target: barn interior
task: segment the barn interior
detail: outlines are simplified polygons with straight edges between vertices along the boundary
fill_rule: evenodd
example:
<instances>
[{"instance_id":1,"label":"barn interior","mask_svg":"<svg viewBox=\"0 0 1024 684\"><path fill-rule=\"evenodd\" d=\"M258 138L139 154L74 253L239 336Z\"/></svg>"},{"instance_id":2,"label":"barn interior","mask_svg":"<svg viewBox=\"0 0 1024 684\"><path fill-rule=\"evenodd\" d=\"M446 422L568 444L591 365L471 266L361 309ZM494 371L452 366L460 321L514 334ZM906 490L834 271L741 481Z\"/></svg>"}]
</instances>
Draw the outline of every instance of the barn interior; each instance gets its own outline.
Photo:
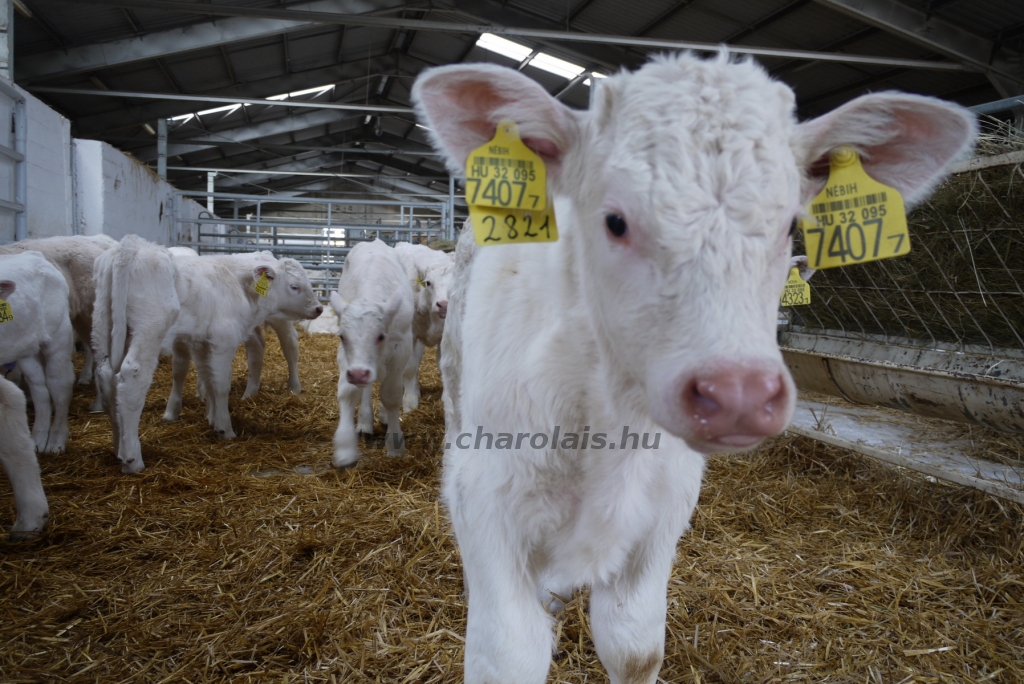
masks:
<instances>
[{"instance_id":1,"label":"barn interior","mask_svg":"<svg viewBox=\"0 0 1024 684\"><path fill-rule=\"evenodd\" d=\"M799 119L820 116L865 93L893 90L941 98L974 110L982 127L975 150L909 219L914 247L908 256L817 272L809 305L779 307L779 344L802 393L792 427L750 454L711 458L691 531L681 540L670 587L664 682L1024 682L1024 120L1024 4L1010 0L565 0L0 0L0 110L13 124L0 133L0 245L36 237L131 234L209 254L262 250L299 259L325 301L353 244L375 238L451 249L466 220L465 179L451 173L413 109L409 91L420 72L437 65L483 62L516 68L569 107L586 110L602 78L669 51L728 52L754 60L795 92ZM190 376L181 422L160 421L172 368L160 363L140 428L148 468L137 476L123 475L113 454L107 417L88 413L93 388L76 385L67 452L38 456L51 511L48 529L30 542L0 542L2 681L113 681L460 682L467 610L459 556L439 493L445 423L436 353L429 351L421 374L423 402L402 418L410 454L390 459L376 438L363 440L363 459L347 471L330 468L331 438L338 420L335 330L326 323L300 333L302 394L291 395L278 343L269 335L263 390L245 401L245 356L236 358L230 407L240 438L222 443L209 432ZM587 622L588 593L572 595L558 621L550 681L605 681ZM9 486L0 481L0 523L9 529L15 515Z\"/></svg>"}]
</instances>

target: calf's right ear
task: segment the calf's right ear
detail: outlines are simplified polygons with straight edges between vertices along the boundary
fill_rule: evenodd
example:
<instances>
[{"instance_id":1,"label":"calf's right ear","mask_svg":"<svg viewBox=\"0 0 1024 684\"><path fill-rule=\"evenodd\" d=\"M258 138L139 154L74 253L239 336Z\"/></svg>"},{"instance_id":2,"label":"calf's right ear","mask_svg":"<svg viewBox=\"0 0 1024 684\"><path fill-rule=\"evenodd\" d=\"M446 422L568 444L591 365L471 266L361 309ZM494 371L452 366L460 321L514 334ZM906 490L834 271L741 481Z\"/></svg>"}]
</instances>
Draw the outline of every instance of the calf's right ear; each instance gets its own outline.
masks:
<instances>
[{"instance_id":1,"label":"calf's right ear","mask_svg":"<svg viewBox=\"0 0 1024 684\"><path fill-rule=\"evenodd\" d=\"M340 319L343 312L348 305L337 291L332 291L330 294L329 301L330 305L339 319Z\"/></svg>"},{"instance_id":2,"label":"calf's right ear","mask_svg":"<svg viewBox=\"0 0 1024 684\"><path fill-rule=\"evenodd\" d=\"M0 299L6 299L9 295L13 294L16 289L16 285L13 281L7 280L2 280L0 283Z\"/></svg>"},{"instance_id":3,"label":"calf's right ear","mask_svg":"<svg viewBox=\"0 0 1024 684\"><path fill-rule=\"evenodd\" d=\"M572 111L553 97L536 82L519 72L505 67L483 64L459 65L429 68L417 78L411 93L420 119L430 129L435 146L445 154L450 170L460 174L464 173L467 158L471 151L492 139L499 121L509 119L516 122L523 142L541 157L552 174L557 176L561 160L578 135L575 117Z\"/></svg>"}]
</instances>

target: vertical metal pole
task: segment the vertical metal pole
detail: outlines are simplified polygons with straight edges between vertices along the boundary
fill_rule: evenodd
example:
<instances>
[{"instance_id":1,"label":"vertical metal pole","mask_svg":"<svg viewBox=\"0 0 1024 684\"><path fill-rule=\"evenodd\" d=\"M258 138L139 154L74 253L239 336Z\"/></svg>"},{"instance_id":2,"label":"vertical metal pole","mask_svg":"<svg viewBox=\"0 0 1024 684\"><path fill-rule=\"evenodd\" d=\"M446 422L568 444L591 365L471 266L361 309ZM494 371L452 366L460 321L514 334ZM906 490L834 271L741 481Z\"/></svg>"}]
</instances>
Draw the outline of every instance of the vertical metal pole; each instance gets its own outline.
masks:
<instances>
[{"instance_id":1,"label":"vertical metal pole","mask_svg":"<svg viewBox=\"0 0 1024 684\"><path fill-rule=\"evenodd\" d=\"M15 102L15 150L23 155L23 159L16 163L15 178L15 201L22 205L23 209L15 215L15 240L19 241L27 238L27 161L24 157L27 153L27 127L26 104L23 98L20 102Z\"/></svg>"},{"instance_id":2,"label":"vertical metal pole","mask_svg":"<svg viewBox=\"0 0 1024 684\"><path fill-rule=\"evenodd\" d=\"M448 219L446 223L445 228L449 240L455 240L454 223L454 207L455 185L455 180L454 176L449 176L449 183L448 212Z\"/></svg>"},{"instance_id":3,"label":"vertical metal pole","mask_svg":"<svg viewBox=\"0 0 1024 684\"><path fill-rule=\"evenodd\" d=\"M326 209L327 215L326 238L326 253L324 273L324 289L325 293L329 293L331 289L331 282L333 275L332 269L334 262L332 249L333 245L333 238L331 225L332 219L332 210L333 204L328 200Z\"/></svg>"},{"instance_id":4,"label":"vertical metal pole","mask_svg":"<svg viewBox=\"0 0 1024 684\"><path fill-rule=\"evenodd\" d=\"M214 193L214 180L217 174L218 173L210 171L212 172L207 172L207 193ZM214 200L212 194L208 194L207 197L207 211L212 215L214 212Z\"/></svg>"},{"instance_id":5,"label":"vertical metal pole","mask_svg":"<svg viewBox=\"0 0 1024 684\"><path fill-rule=\"evenodd\" d=\"M166 180L167 176L167 120L163 118L157 120L157 149L158 153L157 168L159 178Z\"/></svg>"},{"instance_id":6,"label":"vertical metal pole","mask_svg":"<svg viewBox=\"0 0 1024 684\"><path fill-rule=\"evenodd\" d=\"M259 250L260 248L261 220L262 222L261 213L261 207L262 205L261 200L257 200L256 207L256 227L257 231L256 240L256 249Z\"/></svg>"}]
</instances>

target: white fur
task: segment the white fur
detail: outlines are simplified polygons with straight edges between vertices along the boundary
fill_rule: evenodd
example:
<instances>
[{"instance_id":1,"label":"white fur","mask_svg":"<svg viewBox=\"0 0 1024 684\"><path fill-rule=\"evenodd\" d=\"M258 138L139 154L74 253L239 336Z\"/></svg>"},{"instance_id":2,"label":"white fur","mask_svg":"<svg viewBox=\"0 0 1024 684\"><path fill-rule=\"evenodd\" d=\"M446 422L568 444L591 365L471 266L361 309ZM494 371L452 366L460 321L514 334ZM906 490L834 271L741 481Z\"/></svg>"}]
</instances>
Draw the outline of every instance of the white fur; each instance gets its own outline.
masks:
<instances>
[{"instance_id":1,"label":"white fur","mask_svg":"<svg viewBox=\"0 0 1024 684\"><path fill-rule=\"evenodd\" d=\"M730 64L725 56L705 61L687 55L657 59L639 71L602 79L590 112L569 111L521 73L489 65L461 65L431 69L420 76L412 92L420 113L454 170L461 172L469 152L489 140L499 120L515 119L525 142L546 159L560 236L558 243L475 248L468 230L459 241L448 319L441 345L447 424L443 487L464 564L469 609L465 667L466 684L535 683L545 680L553 644L552 624L543 604L579 585L591 585L590 617L594 644L613 684L654 683L663 657L667 584L678 538L686 530L698 497L708 443L694 429L680 402L687 378L727 363L764 370L784 379L787 421L795 393L775 342L776 310L790 264L789 227L820 181L820 160L836 144L860 147L869 173L879 171L911 198L919 197L974 136L973 118L961 109L935 100L890 94L863 97L823 119L797 125L792 92L753 63ZM465 449L454 440L462 432L551 433L556 425L564 432L605 432L615 442L626 425L632 433L662 433L659 450ZM623 238L614 238L604 224L610 212L624 216L630 229Z\"/></svg>"},{"instance_id":2,"label":"white fur","mask_svg":"<svg viewBox=\"0 0 1024 684\"><path fill-rule=\"evenodd\" d=\"M93 382L95 364L90 345L93 308L95 293L93 282L93 266L96 258L106 250L118 244L114 239L105 235L56 237L26 240L0 247L0 254L13 254L28 250L40 251L60 271L67 281L69 296L69 313L74 331L85 347L85 361L77 380L77 384L89 384ZM89 411L98 412L103 410L99 387Z\"/></svg>"},{"instance_id":3,"label":"white fur","mask_svg":"<svg viewBox=\"0 0 1024 684\"><path fill-rule=\"evenodd\" d=\"M404 268L395 251L380 240L358 243L347 256L339 281L338 290L331 294L331 305L338 317L340 341L337 358L339 370L338 398L339 404L339 425L334 436L333 466L343 467L353 464L359 459L356 430L353 426L353 409L362 394L358 425L358 432L373 434L372 382L380 382L380 399L386 415L387 427L386 445L389 457L404 455L404 437L399 420L403 386L403 373L412 350L413 292ZM361 388L349 382L348 371L369 372L369 384Z\"/></svg>"},{"instance_id":4,"label":"white fur","mask_svg":"<svg viewBox=\"0 0 1024 684\"><path fill-rule=\"evenodd\" d=\"M117 247L104 253L96 260L94 274L96 293L92 334L92 343L97 361L97 379L112 425L114 449L125 473L139 472L145 467L138 430L140 418L159 358L161 343L179 317L180 301L186 293L185 284L168 250L134 235L127 235Z\"/></svg>"},{"instance_id":5,"label":"white fur","mask_svg":"<svg viewBox=\"0 0 1024 684\"><path fill-rule=\"evenodd\" d=\"M21 390L10 381L0 377L0 461L10 482L17 514L10 535L12 542L33 537L44 528L49 514L47 501L41 484L40 470L26 416L26 400Z\"/></svg>"},{"instance_id":6,"label":"white fur","mask_svg":"<svg viewBox=\"0 0 1024 684\"><path fill-rule=\"evenodd\" d=\"M413 321L413 351L404 372L403 411L415 410L419 405L420 389L418 374L425 348L438 346L443 332L445 318L440 313L439 303L447 307L449 297L448 291L454 263L449 255L426 246L399 242L394 249L405 268L413 290L415 303Z\"/></svg>"},{"instance_id":7,"label":"white fur","mask_svg":"<svg viewBox=\"0 0 1024 684\"><path fill-rule=\"evenodd\" d=\"M0 296L11 306L14 320L0 324L0 365L16 361L28 385L35 413L32 435L38 452L58 453L64 450L69 436L68 413L75 377L72 362L74 336L68 306L68 284L61 272L39 251L26 251L16 254L0 255ZM5 297L5 282L7 291L13 282L14 291Z\"/></svg>"},{"instance_id":8,"label":"white fur","mask_svg":"<svg viewBox=\"0 0 1024 684\"><path fill-rule=\"evenodd\" d=\"M201 394L206 400L206 418L221 439L235 438L231 423L228 402L231 379L231 364L238 346L247 340L255 329L271 316L284 315L296 318L315 318L322 310L304 270L293 260L278 261L266 253L200 256L176 252L173 257L184 282L180 316L164 340L164 348L171 347L173 355L173 385L164 416L165 421L178 420L181 411L183 386L192 358L195 358ZM265 297L258 295L254 287L261 274L266 274L271 284Z\"/></svg>"}]
</instances>

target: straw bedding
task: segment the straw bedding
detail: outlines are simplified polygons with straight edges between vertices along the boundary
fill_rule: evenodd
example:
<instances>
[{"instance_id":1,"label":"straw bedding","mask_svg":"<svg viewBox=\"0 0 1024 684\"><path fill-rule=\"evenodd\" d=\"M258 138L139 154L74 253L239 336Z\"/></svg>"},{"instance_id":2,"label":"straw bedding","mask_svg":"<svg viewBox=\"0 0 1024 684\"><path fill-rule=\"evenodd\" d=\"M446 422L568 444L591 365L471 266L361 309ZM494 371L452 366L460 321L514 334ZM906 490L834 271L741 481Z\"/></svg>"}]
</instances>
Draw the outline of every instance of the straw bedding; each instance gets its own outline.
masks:
<instances>
[{"instance_id":1,"label":"straw bedding","mask_svg":"<svg viewBox=\"0 0 1024 684\"><path fill-rule=\"evenodd\" d=\"M159 422L170 381L170 365L160 365L140 428L147 469L137 476L122 475L112 454L107 418L85 413L91 390L76 387L69 452L41 458L52 526L35 542L0 544L0 680L7 682L460 682L465 609L459 557L438 499L442 414L439 378L432 353L424 366L422 408L403 417L411 455L391 460L373 443L358 466L339 473L327 467L336 420L334 336L302 336L302 396L285 391L286 371L275 341L269 337L262 393L243 403L244 357L236 359L232 412L238 440L220 444L207 429L191 378L180 423ZM692 532L682 540L670 586L667 654L661 677L666 682L1024 682L1024 510L976 492L936 483L812 441L782 437L749 456L711 460ZM574 597L557 625L558 641L551 682L605 682L585 622L586 592ZM0 490L0 524L11 527L13 508L5 479Z\"/></svg>"}]
</instances>

